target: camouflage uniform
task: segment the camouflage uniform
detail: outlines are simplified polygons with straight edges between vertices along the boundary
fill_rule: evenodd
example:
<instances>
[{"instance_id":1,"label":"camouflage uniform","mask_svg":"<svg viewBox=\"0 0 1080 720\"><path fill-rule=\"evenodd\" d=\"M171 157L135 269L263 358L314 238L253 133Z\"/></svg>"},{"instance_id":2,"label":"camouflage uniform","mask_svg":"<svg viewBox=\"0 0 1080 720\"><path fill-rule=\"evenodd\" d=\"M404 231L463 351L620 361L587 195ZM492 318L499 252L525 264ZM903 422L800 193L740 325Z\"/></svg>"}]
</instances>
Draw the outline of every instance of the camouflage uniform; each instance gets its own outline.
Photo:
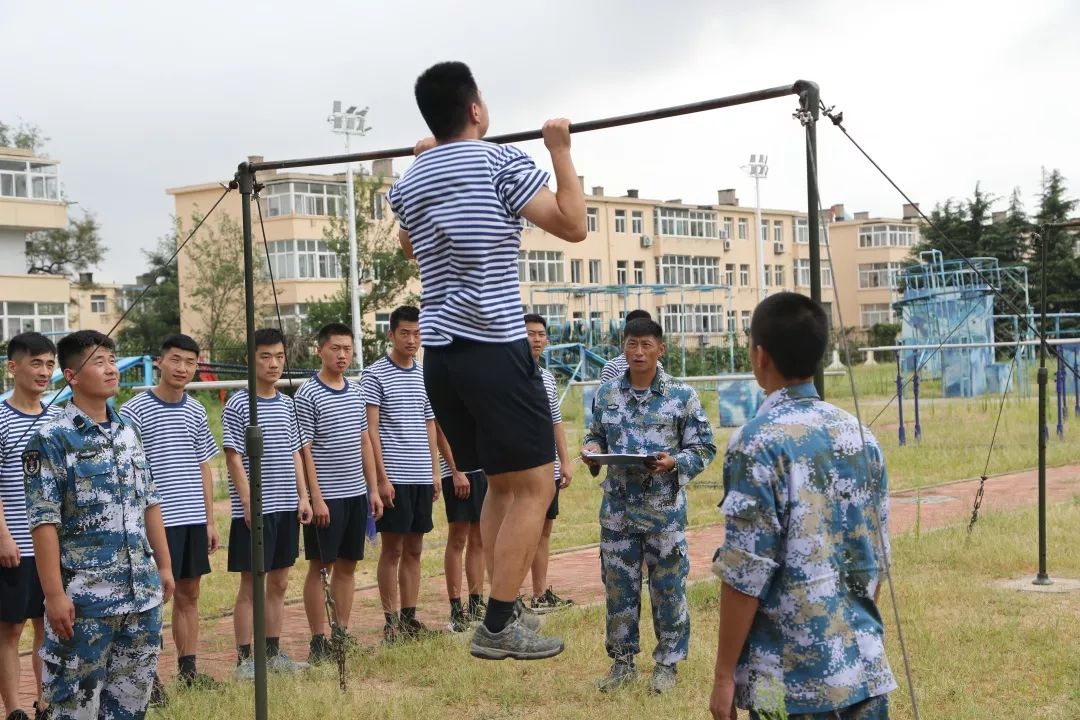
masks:
<instances>
[{"instance_id":1,"label":"camouflage uniform","mask_svg":"<svg viewBox=\"0 0 1080 720\"><path fill-rule=\"evenodd\" d=\"M648 568L653 619L657 642L653 655L655 662L669 666L687 657L691 622L685 592L689 563L685 533L687 502L684 486L710 463L716 454L712 430L695 390L658 371L644 399L639 399L631 389L628 373L599 387L593 407L591 425L583 441L611 453L654 453L662 450L676 457L676 468L667 474L654 474L642 467L610 466L602 484L604 495L600 509L602 577L607 597L606 648L610 657L624 658L638 654L642 560Z\"/></svg>"},{"instance_id":2,"label":"camouflage uniform","mask_svg":"<svg viewBox=\"0 0 1080 720\"><path fill-rule=\"evenodd\" d=\"M714 571L732 588L761 601L736 669L736 705L761 711L784 709L792 716L848 717L846 710L896 689L884 650L883 624L874 600L883 567L881 552L888 552L887 480L882 453L874 437L849 414L820 400L812 383L779 389L768 397L755 417L731 437L724 464L725 495L721 507L726 519L725 542L714 557ZM876 699L851 717L869 718L886 717L887 703Z\"/></svg>"},{"instance_id":3,"label":"camouflage uniform","mask_svg":"<svg viewBox=\"0 0 1080 720\"><path fill-rule=\"evenodd\" d=\"M136 430L110 407L108 432L70 402L57 418L43 427L29 442L23 456L29 527L50 524L57 526L62 580L65 590L75 607L74 637L68 641L59 639L47 622L46 642L40 653L44 663L43 690L54 717L83 720L143 718L147 706L160 646L162 593L160 578L145 531L145 510L160 501Z\"/></svg>"}]
</instances>

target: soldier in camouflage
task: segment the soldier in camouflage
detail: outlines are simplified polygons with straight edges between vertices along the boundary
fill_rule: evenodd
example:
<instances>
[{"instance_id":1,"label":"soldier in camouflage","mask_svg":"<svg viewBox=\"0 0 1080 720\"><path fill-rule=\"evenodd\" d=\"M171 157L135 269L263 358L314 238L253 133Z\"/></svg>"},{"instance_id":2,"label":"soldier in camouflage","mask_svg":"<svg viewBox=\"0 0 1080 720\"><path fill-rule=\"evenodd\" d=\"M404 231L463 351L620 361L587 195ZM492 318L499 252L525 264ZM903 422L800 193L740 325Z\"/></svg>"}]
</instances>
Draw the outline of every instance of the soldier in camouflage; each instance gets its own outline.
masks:
<instances>
[{"instance_id":1,"label":"soldier in camouflage","mask_svg":"<svg viewBox=\"0 0 1080 720\"><path fill-rule=\"evenodd\" d=\"M28 517L40 579L45 594L46 640L40 655L44 662L44 693L52 718L78 720L143 718L148 703L161 640L161 605L172 595L173 579L157 492L135 429L106 404L117 393L119 376L112 341L97 331L78 331L58 342L59 361L74 397L61 414L32 437L22 457Z\"/></svg>"},{"instance_id":2,"label":"soldier in camouflage","mask_svg":"<svg viewBox=\"0 0 1080 720\"><path fill-rule=\"evenodd\" d=\"M647 567L656 643L651 689L661 693L675 686L676 663L687 658L690 634L690 616L685 590L689 567L686 538L687 508L685 485L711 462L716 453L712 430L695 390L657 370L657 359L664 351L661 326L649 319L636 319L626 324L624 346L629 369L622 376L601 386L595 396L591 421L582 450L583 460L595 470L597 464L588 458L591 453L646 454L651 456L639 465L610 465L602 485L604 494L600 510L602 577L607 595L606 650L615 663L599 687L605 691L629 684L636 675L634 659L639 650L639 630L643 560Z\"/></svg>"},{"instance_id":3,"label":"soldier in camouflage","mask_svg":"<svg viewBox=\"0 0 1080 720\"><path fill-rule=\"evenodd\" d=\"M714 571L722 579L719 641L710 709L715 719L734 720L737 707L750 710L750 718L787 717L796 720L882 720L888 717L888 693L896 687L884 650L883 625L876 603L888 548L887 484L883 455L873 436L853 416L819 399L811 378L827 347L828 320L821 306L802 295L780 292L765 299L756 309L751 324L750 357L756 379L769 396L753 418L732 436L724 461L725 542L714 557Z\"/></svg>"}]
</instances>

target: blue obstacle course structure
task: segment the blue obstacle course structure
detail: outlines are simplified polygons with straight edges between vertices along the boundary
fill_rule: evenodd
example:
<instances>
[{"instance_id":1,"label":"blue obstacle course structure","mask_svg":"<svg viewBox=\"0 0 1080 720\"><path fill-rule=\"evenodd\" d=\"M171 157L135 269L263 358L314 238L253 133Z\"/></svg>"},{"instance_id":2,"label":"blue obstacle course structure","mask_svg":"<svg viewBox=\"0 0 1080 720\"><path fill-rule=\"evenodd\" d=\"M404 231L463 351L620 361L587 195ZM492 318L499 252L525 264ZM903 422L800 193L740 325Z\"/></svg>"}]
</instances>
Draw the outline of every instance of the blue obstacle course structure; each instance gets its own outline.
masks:
<instances>
[{"instance_id":1,"label":"blue obstacle course structure","mask_svg":"<svg viewBox=\"0 0 1080 720\"><path fill-rule=\"evenodd\" d=\"M153 358L148 355L117 358L117 367L121 375L119 386L129 388L154 385L154 375ZM62 387L46 392L42 399L47 403L54 404L66 402L71 396L71 390L67 384L63 383ZM63 371L58 368L53 372L50 382L53 386L63 382ZM0 401L6 400L13 394L13 389L0 394ZM0 361L6 361L6 357L0 359Z\"/></svg>"}]
</instances>

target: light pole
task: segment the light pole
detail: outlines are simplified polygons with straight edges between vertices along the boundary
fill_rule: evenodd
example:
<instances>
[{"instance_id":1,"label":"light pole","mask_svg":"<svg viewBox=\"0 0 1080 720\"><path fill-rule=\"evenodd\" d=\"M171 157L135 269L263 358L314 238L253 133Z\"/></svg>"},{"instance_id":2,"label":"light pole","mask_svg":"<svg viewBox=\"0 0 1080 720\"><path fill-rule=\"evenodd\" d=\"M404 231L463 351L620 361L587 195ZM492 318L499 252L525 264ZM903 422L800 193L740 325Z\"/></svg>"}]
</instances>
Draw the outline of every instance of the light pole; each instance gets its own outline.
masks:
<instances>
[{"instance_id":1,"label":"light pole","mask_svg":"<svg viewBox=\"0 0 1080 720\"><path fill-rule=\"evenodd\" d=\"M747 165L741 166L755 181L755 218L757 246L757 272L759 284L759 298L764 299L767 294L767 287L764 262L767 232L763 232L764 227L762 222L760 196L760 180L768 177L767 154L752 154Z\"/></svg>"},{"instance_id":2,"label":"light pole","mask_svg":"<svg viewBox=\"0 0 1080 720\"><path fill-rule=\"evenodd\" d=\"M346 164L348 240L349 250L349 290L351 313L351 323L355 356L359 368L363 370L362 333L362 319L360 313L360 286L356 230L355 195L352 162ZM331 115L327 119L331 126L331 131L345 136L346 154L351 153L351 137L354 135L362 137L372 129L366 125L367 107L359 111L355 105L343 111L341 100L334 100Z\"/></svg>"}]
</instances>

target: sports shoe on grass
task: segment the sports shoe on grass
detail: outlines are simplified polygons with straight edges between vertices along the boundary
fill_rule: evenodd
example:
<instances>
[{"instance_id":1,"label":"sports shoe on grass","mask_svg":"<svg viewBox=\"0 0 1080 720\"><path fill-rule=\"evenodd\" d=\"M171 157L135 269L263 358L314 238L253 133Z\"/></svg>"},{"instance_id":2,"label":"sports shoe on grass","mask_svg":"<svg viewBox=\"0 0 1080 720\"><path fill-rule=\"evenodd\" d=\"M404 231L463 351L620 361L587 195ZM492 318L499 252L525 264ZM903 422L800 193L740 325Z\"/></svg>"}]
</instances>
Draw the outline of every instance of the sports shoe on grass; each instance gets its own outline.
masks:
<instances>
[{"instance_id":1,"label":"sports shoe on grass","mask_svg":"<svg viewBox=\"0 0 1080 720\"><path fill-rule=\"evenodd\" d=\"M487 606L485 601L481 600L470 610L466 610L466 617L471 624L475 624L483 621L484 616L486 613Z\"/></svg>"},{"instance_id":2,"label":"sports shoe on grass","mask_svg":"<svg viewBox=\"0 0 1080 720\"><path fill-rule=\"evenodd\" d=\"M325 662L330 662L334 660L332 644L324 635L320 634L312 637L309 643L309 654L307 662L313 666L320 665Z\"/></svg>"},{"instance_id":3,"label":"sports shoe on grass","mask_svg":"<svg viewBox=\"0 0 1080 720\"><path fill-rule=\"evenodd\" d=\"M607 693L628 686L636 680L637 672L633 657L631 656L619 656L615 660L607 676L599 682L599 691Z\"/></svg>"},{"instance_id":4,"label":"sports shoe on grass","mask_svg":"<svg viewBox=\"0 0 1080 720\"><path fill-rule=\"evenodd\" d=\"M565 608L573 605L573 601L559 596L549 587L540 595L532 598L530 604L530 609L535 613L539 615L549 613L553 611Z\"/></svg>"},{"instance_id":5,"label":"sports shoe on grass","mask_svg":"<svg viewBox=\"0 0 1080 720\"><path fill-rule=\"evenodd\" d=\"M241 681L254 681L255 673L254 657L250 656L241 661L234 669L233 674L234 678Z\"/></svg>"},{"instance_id":6,"label":"sports shoe on grass","mask_svg":"<svg viewBox=\"0 0 1080 720\"><path fill-rule=\"evenodd\" d=\"M502 631L495 633L490 632L483 623L476 627L469 650L474 657L493 660L509 659L530 660L549 658L561 653L565 646L560 638L539 635L525 624L524 615L516 614Z\"/></svg>"},{"instance_id":7,"label":"sports shoe on grass","mask_svg":"<svg viewBox=\"0 0 1080 720\"><path fill-rule=\"evenodd\" d=\"M650 691L656 694L661 694L670 691L675 687L677 680L677 673L675 665L666 665L658 663L653 668L650 684Z\"/></svg>"},{"instance_id":8,"label":"sports shoe on grass","mask_svg":"<svg viewBox=\"0 0 1080 720\"><path fill-rule=\"evenodd\" d=\"M437 631L431 630L422 622L414 618L403 618L400 620L399 633L404 636L403 639L414 640L420 640L428 638L438 634Z\"/></svg>"},{"instance_id":9,"label":"sports shoe on grass","mask_svg":"<svg viewBox=\"0 0 1080 720\"><path fill-rule=\"evenodd\" d=\"M466 611L458 609L453 609L450 614L448 628L452 633L462 633L467 631L472 625L469 614Z\"/></svg>"},{"instance_id":10,"label":"sports shoe on grass","mask_svg":"<svg viewBox=\"0 0 1080 720\"><path fill-rule=\"evenodd\" d=\"M308 669L310 667L307 662L294 661L288 655L283 652L280 652L267 658L267 668L270 672L281 673L293 673Z\"/></svg>"},{"instance_id":11,"label":"sports shoe on grass","mask_svg":"<svg viewBox=\"0 0 1080 720\"><path fill-rule=\"evenodd\" d=\"M155 673L152 686L149 703L149 707L159 708L165 706L168 700L165 688L158 675Z\"/></svg>"},{"instance_id":12,"label":"sports shoe on grass","mask_svg":"<svg viewBox=\"0 0 1080 720\"><path fill-rule=\"evenodd\" d=\"M203 673L196 673L191 675L179 675L178 680L185 688L200 690L217 690L223 688L224 684L216 680L210 675Z\"/></svg>"},{"instance_id":13,"label":"sports shoe on grass","mask_svg":"<svg viewBox=\"0 0 1080 720\"><path fill-rule=\"evenodd\" d=\"M6 720L30 720L29 716L24 711L20 709L16 709L6 716Z\"/></svg>"}]
</instances>

